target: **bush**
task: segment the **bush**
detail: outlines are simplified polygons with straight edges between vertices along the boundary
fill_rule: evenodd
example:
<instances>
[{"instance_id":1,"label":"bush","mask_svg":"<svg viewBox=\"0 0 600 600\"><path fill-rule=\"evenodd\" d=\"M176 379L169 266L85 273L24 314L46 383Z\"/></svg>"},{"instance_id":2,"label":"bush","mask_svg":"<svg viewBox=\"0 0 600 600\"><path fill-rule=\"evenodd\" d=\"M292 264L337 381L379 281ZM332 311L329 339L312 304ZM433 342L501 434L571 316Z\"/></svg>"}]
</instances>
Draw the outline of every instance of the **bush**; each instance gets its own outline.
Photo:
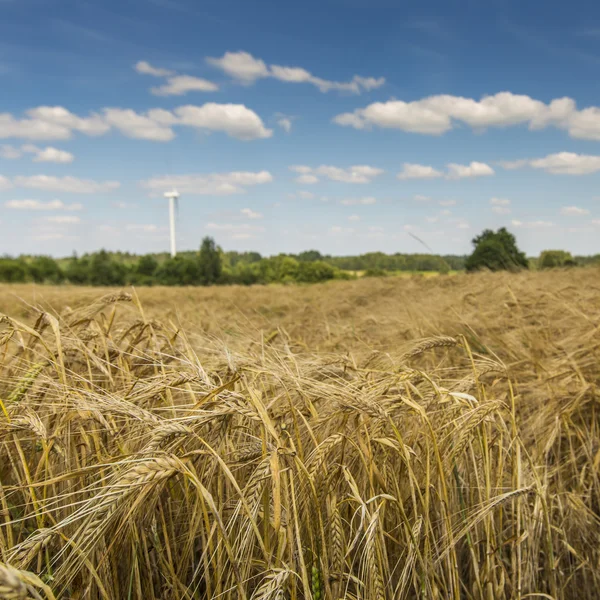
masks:
<instances>
[{"instance_id":1,"label":"bush","mask_svg":"<svg viewBox=\"0 0 600 600\"><path fill-rule=\"evenodd\" d=\"M11 283L19 283L27 281L28 272L27 265L22 260L7 258L2 258L0 261L0 281Z\"/></svg>"},{"instance_id":2,"label":"bush","mask_svg":"<svg viewBox=\"0 0 600 600\"><path fill-rule=\"evenodd\" d=\"M492 271L505 270L515 270L521 268L527 269L529 265L525 254L518 249L515 237L504 228L500 228L497 232L490 230L484 230L484 232L471 241L475 247L473 252L467 259L465 265L466 270L470 272L486 268Z\"/></svg>"},{"instance_id":3,"label":"bush","mask_svg":"<svg viewBox=\"0 0 600 600\"><path fill-rule=\"evenodd\" d=\"M201 282L201 275L198 260L182 257L184 256L177 256L174 258L170 258L160 265L156 272L156 277L157 283L168 286L181 285L199 285Z\"/></svg>"},{"instance_id":4,"label":"bush","mask_svg":"<svg viewBox=\"0 0 600 600\"><path fill-rule=\"evenodd\" d=\"M28 268L31 279L35 282L40 283L49 282L47 283L57 284L64 281L65 276L58 264L53 258L46 256L37 256L29 263Z\"/></svg>"},{"instance_id":5,"label":"bush","mask_svg":"<svg viewBox=\"0 0 600 600\"><path fill-rule=\"evenodd\" d=\"M364 272L363 277L386 277L388 274L388 272L380 268L369 268Z\"/></svg>"},{"instance_id":6,"label":"bush","mask_svg":"<svg viewBox=\"0 0 600 600\"><path fill-rule=\"evenodd\" d=\"M300 262L297 273L296 280L300 282L310 283L314 283L333 279L335 276L335 269L328 264L322 261L314 261L310 262Z\"/></svg>"},{"instance_id":7,"label":"bush","mask_svg":"<svg viewBox=\"0 0 600 600\"><path fill-rule=\"evenodd\" d=\"M544 269L571 266L575 266L575 262L571 254L568 252L560 250L545 250L540 255L538 262L538 269Z\"/></svg>"}]
</instances>

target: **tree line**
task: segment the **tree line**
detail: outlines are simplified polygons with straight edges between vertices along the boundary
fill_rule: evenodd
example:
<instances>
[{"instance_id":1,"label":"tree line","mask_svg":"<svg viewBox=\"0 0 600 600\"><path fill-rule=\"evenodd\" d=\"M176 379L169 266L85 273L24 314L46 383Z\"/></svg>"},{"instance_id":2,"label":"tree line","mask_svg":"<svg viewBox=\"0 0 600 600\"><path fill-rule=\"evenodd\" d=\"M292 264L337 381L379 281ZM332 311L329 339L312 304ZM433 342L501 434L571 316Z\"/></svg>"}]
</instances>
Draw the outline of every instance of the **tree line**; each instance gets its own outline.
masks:
<instances>
[{"instance_id":1,"label":"tree line","mask_svg":"<svg viewBox=\"0 0 600 600\"><path fill-rule=\"evenodd\" d=\"M528 258L517 249L515 237L503 228L495 232L487 230L473 240L474 252L469 256L422 254L389 254L373 252L355 256L330 256L311 250L296 254L281 254L265 258L256 252L225 252L217 246L212 238L205 238L197 252L183 252L173 258L165 254L136 255L125 253L111 253L104 250L79 257L56 259L46 256L0 257L0 281L12 283L29 282L60 284L64 282L79 285L105 286L140 285L195 285L291 283L313 283L335 279L348 279L358 276L383 276L396 272L432 272L447 273L452 271L488 269L547 268L594 264L600 264L600 255L589 257L573 257L567 252L556 250L545 251L536 259Z\"/></svg>"},{"instance_id":2,"label":"tree line","mask_svg":"<svg viewBox=\"0 0 600 600\"><path fill-rule=\"evenodd\" d=\"M183 252L174 257L150 254L139 256L101 251L79 257L75 255L68 259L56 259L46 256L22 256L17 258L5 257L0 259L0 281L12 283L30 282L59 284L65 282L77 285L106 286L141 285L193 286L198 285L237 284L249 285L257 283L292 282L311 283L335 279L348 279L352 275L322 260L299 260L287 254L264 258L256 253L225 253L217 246L212 238L205 238L198 252Z\"/></svg>"},{"instance_id":3,"label":"tree line","mask_svg":"<svg viewBox=\"0 0 600 600\"><path fill-rule=\"evenodd\" d=\"M544 250L538 258L527 258L524 252L519 250L515 236L502 227L498 231L485 230L471 241L475 249L465 260L465 271L470 272L484 269L493 271L506 270L517 270L533 268L538 269L564 268L580 266L600 265L600 255L585 257L573 257L569 252L561 250Z\"/></svg>"}]
</instances>

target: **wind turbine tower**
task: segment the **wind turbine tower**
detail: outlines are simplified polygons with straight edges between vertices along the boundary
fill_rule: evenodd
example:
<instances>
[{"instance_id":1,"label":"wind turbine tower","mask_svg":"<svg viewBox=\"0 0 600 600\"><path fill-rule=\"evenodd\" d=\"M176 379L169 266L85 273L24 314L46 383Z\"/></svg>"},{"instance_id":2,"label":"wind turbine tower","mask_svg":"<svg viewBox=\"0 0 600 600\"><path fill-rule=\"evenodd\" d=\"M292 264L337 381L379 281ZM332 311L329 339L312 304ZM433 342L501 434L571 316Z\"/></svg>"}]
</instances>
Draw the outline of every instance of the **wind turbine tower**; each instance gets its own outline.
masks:
<instances>
[{"instance_id":1,"label":"wind turbine tower","mask_svg":"<svg viewBox=\"0 0 600 600\"><path fill-rule=\"evenodd\" d=\"M175 213L178 202L179 197L179 193L175 190L168 192L164 194L165 198L169 199L169 206L170 228L170 247L171 257L176 257L176 241L175 218Z\"/></svg>"}]
</instances>

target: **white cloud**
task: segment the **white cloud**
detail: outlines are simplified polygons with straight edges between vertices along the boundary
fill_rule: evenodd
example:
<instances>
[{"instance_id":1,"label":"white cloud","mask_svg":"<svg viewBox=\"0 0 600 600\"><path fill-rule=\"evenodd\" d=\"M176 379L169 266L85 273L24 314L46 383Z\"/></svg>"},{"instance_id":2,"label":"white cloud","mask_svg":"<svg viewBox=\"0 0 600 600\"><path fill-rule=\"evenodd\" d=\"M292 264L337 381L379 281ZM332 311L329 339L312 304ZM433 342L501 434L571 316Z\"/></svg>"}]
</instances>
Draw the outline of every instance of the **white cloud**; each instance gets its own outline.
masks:
<instances>
[{"instance_id":1,"label":"white cloud","mask_svg":"<svg viewBox=\"0 0 600 600\"><path fill-rule=\"evenodd\" d=\"M447 165L449 179L470 178L474 177L494 175L494 171L488 164L474 161L467 165L462 165L454 163L451 163Z\"/></svg>"},{"instance_id":2,"label":"white cloud","mask_svg":"<svg viewBox=\"0 0 600 600\"><path fill-rule=\"evenodd\" d=\"M150 191L151 195L161 195L167 189L176 188L181 194L200 195L226 195L244 193L246 187L273 182L273 176L267 171L259 172L235 172L211 174L169 175L152 178L141 182L142 187Z\"/></svg>"},{"instance_id":3,"label":"white cloud","mask_svg":"<svg viewBox=\"0 0 600 600\"><path fill-rule=\"evenodd\" d=\"M264 218L262 214L253 210L249 208L245 208L240 211L242 215L249 219L256 220L254 219L259 219Z\"/></svg>"},{"instance_id":4,"label":"white cloud","mask_svg":"<svg viewBox=\"0 0 600 600\"><path fill-rule=\"evenodd\" d=\"M594 219L593 221L592 219L592 224L595 225L600 225L600 219Z\"/></svg>"},{"instance_id":5,"label":"white cloud","mask_svg":"<svg viewBox=\"0 0 600 600\"><path fill-rule=\"evenodd\" d=\"M36 108L28 110L24 119L18 119L9 113L0 113L0 139L16 138L34 140L65 140L71 138L74 130L87 135L101 135L107 132L110 128L100 115L92 114L87 117L79 117L61 106L52 107L46 106L41 106Z\"/></svg>"},{"instance_id":6,"label":"white cloud","mask_svg":"<svg viewBox=\"0 0 600 600\"><path fill-rule=\"evenodd\" d=\"M571 137L578 139L596 140L600 140L600 108L596 107L590 107L573 113L568 121L568 129Z\"/></svg>"},{"instance_id":7,"label":"white cloud","mask_svg":"<svg viewBox=\"0 0 600 600\"><path fill-rule=\"evenodd\" d=\"M288 198L293 199L299 199L310 200L315 198L315 194L309 191L305 190L300 190L296 193L291 193L287 194Z\"/></svg>"},{"instance_id":8,"label":"white cloud","mask_svg":"<svg viewBox=\"0 0 600 600\"><path fill-rule=\"evenodd\" d=\"M490 202L492 212L501 215L507 215L511 213L511 207L510 209L511 202L509 199L501 198L497 198L495 197L490 199L489 204Z\"/></svg>"},{"instance_id":9,"label":"white cloud","mask_svg":"<svg viewBox=\"0 0 600 600\"><path fill-rule=\"evenodd\" d=\"M415 201L420 202L429 202L431 199L431 197L419 194L418 194L413 197L414 202Z\"/></svg>"},{"instance_id":10,"label":"white cloud","mask_svg":"<svg viewBox=\"0 0 600 600\"><path fill-rule=\"evenodd\" d=\"M11 181L6 177L2 175L0 175L0 191L6 190L11 188L13 187Z\"/></svg>"},{"instance_id":11,"label":"white cloud","mask_svg":"<svg viewBox=\"0 0 600 600\"><path fill-rule=\"evenodd\" d=\"M45 217L45 221L57 224L77 224L81 222L81 220L79 217L70 215L65 215L61 216L53 216Z\"/></svg>"},{"instance_id":12,"label":"white cloud","mask_svg":"<svg viewBox=\"0 0 600 600\"><path fill-rule=\"evenodd\" d=\"M129 138L163 142L172 140L175 136L171 126L177 121L169 111L160 111L150 114L154 111L150 111L144 115L138 113L130 109L108 108L104 110L104 118L106 123L118 130L124 135Z\"/></svg>"},{"instance_id":13,"label":"white cloud","mask_svg":"<svg viewBox=\"0 0 600 600\"><path fill-rule=\"evenodd\" d=\"M33 162L40 162L69 163L73 162L74 158L73 154L68 152L51 147L41 148L31 144L26 144L18 148L6 145L0 147L0 158L11 159L16 159L20 158L25 154L34 154Z\"/></svg>"},{"instance_id":14,"label":"white cloud","mask_svg":"<svg viewBox=\"0 0 600 600\"><path fill-rule=\"evenodd\" d=\"M358 109L351 113L344 113L334 117L333 122L342 126L349 126L358 129L369 129L374 125L383 128L392 128L415 133L435 135L443 133L452 128L451 121L448 115L437 112L416 102L406 103L402 101L390 101L388 102L376 102L363 109Z\"/></svg>"},{"instance_id":15,"label":"white cloud","mask_svg":"<svg viewBox=\"0 0 600 600\"><path fill-rule=\"evenodd\" d=\"M264 78L269 76L269 70L263 60L254 58L251 54L241 51L239 52L226 52L222 58L207 58L207 63L220 69L233 78L243 83L248 84L254 83L257 79Z\"/></svg>"},{"instance_id":16,"label":"white cloud","mask_svg":"<svg viewBox=\"0 0 600 600\"><path fill-rule=\"evenodd\" d=\"M469 223L464 221L461 221L457 223L457 228L460 229L470 229L470 227Z\"/></svg>"},{"instance_id":17,"label":"white cloud","mask_svg":"<svg viewBox=\"0 0 600 600\"><path fill-rule=\"evenodd\" d=\"M224 72L241 83L248 85L253 83L260 79L270 77L286 83L306 83L314 85L322 92L337 91L359 94L363 91L368 91L381 87L385 82L385 78L363 77L356 75L349 81L345 82L333 81L314 76L308 71L300 67L292 67L273 64L268 66L263 60L255 58L249 53L242 51L238 52L226 52L222 58L207 58L208 63Z\"/></svg>"},{"instance_id":18,"label":"white cloud","mask_svg":"<svg viewBox=\"0 0 600 600\"><path fill-rule=\"evenodd\" d=\"M445 209L440 211L440 215L444 216L448 216L452 214L452 211L448 209Z\"/></svg>"},{"instance_id":19,"label":"white cloud","mask_svg":"<svg viewBox=\"0 0 600 600\"><path fill-rule=\"evenodd\" d=\"M506 163L501 163L504 168L511 169L522 168L526 166L537 169L541 169L551 174L564 175L584 175L594 173L600 171L600 156L596 155L587 155L568 152L559 152L561 153L550 154L543 158L533 159L525 159Z\"/></svg>"},{"instance_id":20,"label":"white cloud","mask_svg":"<svg viewBox=\"0 0 600 600\"><path fill-rule=\"evenodd\" d=\"M338 226L333 226L329 228L329 233L333 235L342 235L351 234L355 232L355 229Z\"/></svg>"},{"instance_id":21,"label":"white cloud","mask_svg":"<svg viewBox=\"0 0 600 600\"><path fill-rule=\"evenodd\" d=\"M167 83L161 86L151 88L151 92L155 95L160 96L181 96L191 91L210 92L218 91L219 86L212 82L205 79L188 75L178 75L168 78Z\"/></svg>"},{"instance_id":22,"label":"white cloud","mask_svg":"<svg viewBox=\"0 0 600 600\"><path fill-rule=\"evenodd\" d=\"M499 164L505 169L510 170L514 170L528 166L529 161L525 159L520 159L513 161L500 161Z\"/></svg>"},{"instance_id":23,"label":"white cloud","mask_svg":"<svg viewBox=\"0 0 600 600\"><path fill-rule=\"evenodd\" d=\"M10 200L4 203L4 207L11 209L41 211L59 211L63 210L68 211L78 211L83 209L83 205L80 203L76 203L66 204L60 200L55 200L44 202L38 200L26 199L20 200Z\"/></svg>"},{"instance_id":24,"label":"white cloud","mask_svg":"<svg viewBox=\"0 0 600 600\"><path fill-rule=\"evenodd\" d=\"M378 226L370 226L367 230L371 233L375 233L380 234L384 232L385 231L384 227Z\"/></svg>"},{"instance_id":25,"label":"white cloud","mask_svg":"<svg viewBox=\"0 0 600 600\"><path fill-rule=\"evenodd\" d=\"M561 208L561 215L566 216L581 216L590 215L590 210L586 209L575 206L566 206Z\"/></svg>"},{"instance_id":26,"label":"white cloud","mask_svg":"<svg viewBox=\"0 0 600 600\"><path fill-rule=\"evenodd\" d=\"M147 74L157 77L163 77L167 78L166 83L160 86L151 88L151 93L158 96L181 96L191 91L210 92L218 91L219 85L205 79L189 75L178 75L173 71L154 67L145 61L140 61L134 67L138 73Z\"/></svg>"},{"instance_id":27,"label":"white cloud","mask_svg":"<svg viewBox=\"0 0 600 600\"><path fill-rule=\"evenodd\" d=\"M301 174L308 174L312 171L311 167L306 166L302 165L293 165L289 167L289 170Z\"/></svg>"},{"instance_id":28,"label":"white cloud","mask_svg":"<svg viewBox=\"0 0 600 600\"><path fill-rule=\"evenodd\" d=\"M292 128L292 121L290 118L286 117L282 117L278 118L277 123L286 133L290 133Z\"/></svg>"},{"instance_id":29,"label":"white cloud","mask_svg":"<svg viewBox=\"0 0 600 600\"><path fill-rule=\"evenodd\" d=\"M134 69L141 74L145 74L157 77L165 77L173 75L173 71L167 69L154 67L145 61L140 61L134 65Z\"/></svg>"},{"instance_id":30,"label":"white cloud","mask_svg":"<svg viewBox=\"0 0 600 600\"><path fill-rule=\"evenodd\" d=\"M118 202L113 202L112 205L113 207L118 209L121 210L132 208L136 208L139 206L138 205L134 203Z\"/></svg>"},{"instance_id":31,"label":"white cloud","mask_svg":"<svg viewBox=\"0 0 600 600\"><path fill-rule=\"evenodd\" d=\"M360 216L356 215L350 215L348 218L349 221L351 221L355 222L360 221Z\"/></svg>"},{"instance_id":32,"label":"white cloud","mask_svg":"<svg viewBox=\"0 0 600 600\"><path fill-rule=\"evenodd\" d=\"M370 183L372 179L380 175L384 172L382 169L366 165L356 165L345 169L333 166L321 165L316 170L316 174L324 176L331 180L347 183L360 184Z\"/></svg>"},{"instance_id":33,"label":"white cloud","mask_svg":"<svg viewBox=\"0 0 600 600\"><path fill-rule=\"evenodd\" d=\"M525 222L518 220L512 220L511 222L513 226L520 228L537 229L542 229L552 227L555 225L552 222L541 220Z\"/></svg>"},{"instance_id":34,"label":"white cloud","mask_svg":"<svg viewBox=\"0 0 600 600\"><path fill-rule=\"evenodd\" d=\"M261 119L255 112L240 104L227 104L207 103L202 106L185 106L175 109L179 124L211 131L221 131L232 137L245 141L271 137L273 132L265 127Z\"/></svg>"},{"instance_id":35,"label":"white cloud","mask_svg":"<svg viewBox=\"0 0 600 600\"><path fill-rule=\"evenodd\" d=\"M147 233L153 233L159 231L159 226L152 224L130 224L125 227L127 231Z\"/></svg>"},{"instance_id":36,"label":"white cloud","mask_svg":"<svg viewBox=\"0 0 600 600\"><path fill-rule=\"evenodd\" d=\"M304 185L310 185L315 184L319 182L319 178L314 175L310 174L304 174L295 178L294 181L299 184Z\"/></svg>"},{"instance_id":37,"label":"white cloud","mask_svg":"<svg viewBox=\"0 0 600 600\"><path fill-rule=\"evenodd\" d=\"M402 171L397 174L397 178L400 180L417 179L428 179L443 177L443 173L435 169L431 166L408 163L404 163L403 166Z\"/></svg>"},{"instance_id":38,"label":"white cloud","mask_svg":"<svg viewBox=\"0 0 600 600\"><path fill-rule=\"evenodd\" d=\"M10 160L18 159L22 157L23 153L20 149L9 145L0 146L0 158Z\"/></svg>"},{"instance_id":39,"label":"white cloud","mask_svg":"<svg viewBox=\"0 0 600 600\"><path fill-rule=\"evenodd\" d=\"M556 154L552 154L542 159L537 159L530 161L532 168L543 169L553 174L560 174L579 175L592 173L600 170L600 156L581 155L567 152L563 152Z\"/></svg>"},{"instance_id":40,"label":"white cloud","mask_svg":"<svg viewBox=\"0 0 600 600\"><path fill-rule=\"evenodd\" d=\"M445 206L446 207L450 206L454 206L457 204L456 200L450 199L448 200L441 200L437 203L441 206Z\"/></svg>"},{"instance_id":41,"label":"white cloud","mask_svg":"<svg viewBox=\"0 0 600 600\"><path fill-rule=\"evenodd\" d=\"M61 107L38 107L27 112L28 118L19 120L8 113L0 114L0 138L19 138L35 140L65 140L71 138L75 131L88 135L102 135L114 128L129 138L166 142L172 140L175 136L173 126L189 127L202 130L223 132L232 137L243 140L249 140L272 137L272 130L266 128L262 120L255 112L240 104L227 104L207 103L200 106L190 105L178 107L172 111L161 109L151 109L144 113L138 113L132 109L114 108L104 108L101 113L82 118Z\"/></svg>"},{"instance_id":42,"label":"white cloud","mask_svg":"<svg viewBox=\"0 0 600 600\"><path fill-rule=\"evenodd\" d=\"M525 95L520 95L509 92L501 92L491 96L485 96L479 100L451 95L437 95L410 102L395 100L374 103L349 113L338 114L333 120L336 124L362 129L369 129L373 127L392 128L421 134L440 135L462 124L466 124L475 130L481 130L491 127L503 127L525 125L531 130L542 129L551 126L567 130L572 138L600 140L600 107L591 107L578 111L574 100L570 98L559 98L553 100L548 104Z\"/></svg>"},{"instance_id":43,"label":"white cloud","mask_svg":"<svg viewBox=\"0 0 600 600\"><path fill-rule=\"evenodd\" d=\"M73 154L69 152L51 147L47 147L43 149L36 149L35 152L34 162L49 162L63 164L67 164L73 162L74 158Z\"/></svg>"},{"instance_id":44,"label":"white cloud","mask_svg":"<svg viewBox=\"0 0 600 600\"><path fill-rule=\"evenodd\" d=\"M340 200L339 204L347 206L364 205L374 205L377 201L375 197L363 197L361 198L347 198Z\"/></svg>"},{"instance_id":45,"label":"white cloud","mask_svg":"<svg viewBox=\"0 0 600 600\"><path fill-rule=\"evenodd\" d=\"M356 165L346 168L342 168L329 165L324 165L314 168L303 165L294 165L289 167L289 169L301 175L295 180L299 183L306 183L313 184L319 181L318 176L324 177L332 181L356 184L364 184L369 183L376 177L385 172L381 169L367 165Z\"/></svg>"},{"instance_id":46,"label":"white cloud","mask_svg":"<svg viewBox=\"0 0 600 600\"><path fill-rule=\"evenodd\" d=\"M288 117L287 115L277 114L277 125L287 133L290 133L292 130L292 123L295 117Z\"/></svg>"},{"instance_id":47,"label":"white cloud","mask_svg":"<svg viewBox=\"0 0 600 600\"><path fill-rule=\"evenodd\" d=\"M120 187L120 183L116 181L109 181L99 182L92 180L80 179L75 177L69 176L60 177L44 175L36 175L32 176L16 176L13 180L14 186L49 191L86 194L91 193L106 192L114 190Z\"/></svg>"},{"instance_id":48,"label":"white cloud","mask_svg":"<svg viewBox=\"0 0 600 600\"><path fill-rule=\"evenodd\" d=\"M101 135L107 132L108 128L100 115L93 113L87 117L79 117L63 107L57 106L42 106L28 110L26 114L35 122L41 122L51 126L62 127L72 131L77 131L86 135L92 136Z\"/></svg>"}]
</instances>

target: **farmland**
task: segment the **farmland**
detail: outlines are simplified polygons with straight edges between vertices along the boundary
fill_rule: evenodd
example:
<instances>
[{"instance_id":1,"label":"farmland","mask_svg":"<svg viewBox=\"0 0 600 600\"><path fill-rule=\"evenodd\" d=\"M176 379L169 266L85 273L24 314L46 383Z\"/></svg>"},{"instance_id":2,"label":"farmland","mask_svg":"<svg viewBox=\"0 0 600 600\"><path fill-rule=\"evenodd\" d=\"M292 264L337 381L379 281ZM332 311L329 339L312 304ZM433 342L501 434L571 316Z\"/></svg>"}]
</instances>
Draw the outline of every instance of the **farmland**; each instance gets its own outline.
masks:
<instances>
[{"instance_id":1,"label":"farmland","mask_svg":"<svg viewBox=\"0 0 600 600\"><path fill-rule=\"evenodd\" d=\"M292 285L117 289L22 284L0 286L0 507L0 570L0 598L189 599L426 599L593 598L600 586L600 425L598 413L600 370L600 274L595 267L568 270L423 277L368 278L304 286Z\"/></svg>"}]
</instances>

